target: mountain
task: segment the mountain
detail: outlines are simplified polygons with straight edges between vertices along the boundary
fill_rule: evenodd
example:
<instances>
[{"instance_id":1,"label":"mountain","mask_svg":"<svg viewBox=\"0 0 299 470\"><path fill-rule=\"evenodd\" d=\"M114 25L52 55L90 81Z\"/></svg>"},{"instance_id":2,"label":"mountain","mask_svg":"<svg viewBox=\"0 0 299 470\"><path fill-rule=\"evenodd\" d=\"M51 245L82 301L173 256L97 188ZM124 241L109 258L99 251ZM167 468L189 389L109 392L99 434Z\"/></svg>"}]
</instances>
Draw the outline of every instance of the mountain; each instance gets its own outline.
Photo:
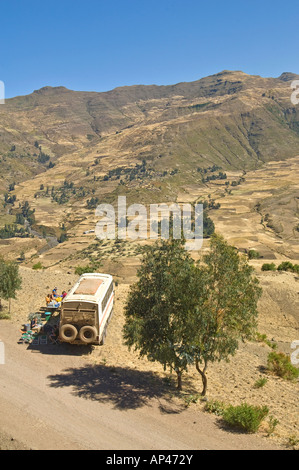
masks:
<instances>
[{"instance_id":1,"label":"mountain","mask_svg":"<svg viewBox=\"0 0 299 470\"><path fill-rule=\"evenodd\" d=\"M233 168L253 168L260 162L297 155L299 146L299 108L291 104L291 93L289 81L299 77L294 74L286 73L277 78L264 78L239 72L224 71L215 75L190 83L181 83L169 86L134 86L118 88L105 93L72 91L62 87L45 87L29 95L6 100L6 104L0 107L0 150L2 155L10 152L11 146L15 145L17 154L35 154L34 142L38 141L44 151L49 153L54 161L65 155L84 150L88 151L101 150L102 141L111 138L111 147L116 147L120 156L128 152L136 159L149 158L154 161L163 155L163 164L158 166L174 167L178 163L195 164L207 166L214 163Z\"/></svg>"},{"instance_id":2,"label":"mountain","mask_svg":"<svg viewBox=\"0 0 299 470\"><path fill-rule=\"evenodd\" d=\"M288 72L277 78L265 78L246 74L240 71L224 71L190 83L184 82L168 86L142 85L122 87L106 92L73 91L63 87L44 87L28 95L8 99L0 108L0 193L7 193L0 209L0 226L15 221L19 205L27 201L35 211L34 233L65 238L61 226L76 236L75 227L92 227L91 219L98 202L114 202L118 195L126 195L128 201L149 203L181 199L187 187L207 188L207 180L225 177L225 171L240 173L260 169L268 162L285 160L299 155L299 107L291 103L291 83L299 76ZM41 237L34 237L32 253L48 249ZM70 251L66 251L61 257L68 256Z\"/></svg>"}]
</instances>

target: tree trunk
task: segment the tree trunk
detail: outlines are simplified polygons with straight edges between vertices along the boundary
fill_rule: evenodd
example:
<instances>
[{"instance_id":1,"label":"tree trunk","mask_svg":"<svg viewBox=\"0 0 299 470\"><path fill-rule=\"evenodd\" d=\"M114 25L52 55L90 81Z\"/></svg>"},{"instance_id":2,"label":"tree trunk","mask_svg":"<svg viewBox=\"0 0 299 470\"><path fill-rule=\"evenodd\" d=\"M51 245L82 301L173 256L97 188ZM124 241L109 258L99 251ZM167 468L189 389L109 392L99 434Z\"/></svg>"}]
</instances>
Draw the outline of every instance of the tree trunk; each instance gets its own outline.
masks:
<instances>
[{"instance_id":1,"label":"tree trunk","mask_svg":"<svg viewBox=\"0 0 299 470\"><path fill-rule=\"evenodd\" d=\"M206 374L207 366L207 362L204 363L204 367L203 370L200 369L198 360L196 360L196 368L199 373L200 373L202 380L203 388L201 394L203 396L205 396L207 391L207 378Z\"/></svg>"},{"instance_id":2,"label":"tree trunk","mask_svg":"<svg viewBox=\"0 0 299 470\"><path fill-rule=\"evenodd\" d=\"M182 372L180 371L176 371L177 373L177 388L180 392L182 389Z\"/></svg>"}]
</instances>

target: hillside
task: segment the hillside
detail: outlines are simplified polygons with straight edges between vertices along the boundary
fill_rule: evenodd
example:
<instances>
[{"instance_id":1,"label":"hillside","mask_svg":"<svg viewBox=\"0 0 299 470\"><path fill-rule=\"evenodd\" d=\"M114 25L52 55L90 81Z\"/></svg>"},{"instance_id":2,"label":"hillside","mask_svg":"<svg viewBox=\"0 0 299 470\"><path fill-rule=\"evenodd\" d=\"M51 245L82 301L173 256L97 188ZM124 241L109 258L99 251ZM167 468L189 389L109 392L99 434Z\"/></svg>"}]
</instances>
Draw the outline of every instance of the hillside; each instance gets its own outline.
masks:
<instances>
[{"instance_id":1,"label":"hillside","mask_svg":"<svg viewBox=\"0 0 299 470\"><path fill-rule=\"evenodd\" d=\"M6 100L6 104L0 107L0 192L8 194L0 209L0 227L15 222L19 204L29 201L31 208L35 210L34 238L14 239L16 253L25 252L27 257L43 253L57 244L56 238L61 236L63 227L76 241L73 251L67 241L56 254L60 261L78 250L77 243L84 230L94 228L94 209L99 202L115 202L118 195L126 195L129 203L177 202L179 195L192 187L189 202L195 201L192 194L209 194L214 185L204 180L205 172L216 179L219 171L243 173L263 169L269 161L281 161L299 155L299 108L291 104L291 83L297 76L286 72L277 78L264 78L239 72L224 71L191 83L181 83L169 86L135 86L118 88L105 93L72 91L62 87L45 87L28 95ZM2 240L2 245L10 245L10 241ZM217 173L210 173L212 168L217 168Z\"/></svg>"},{"instance_id":2,"label":"hillside","mask_svg":"<svg viewBox=\"0 0 299 470\"><path fill-rule=\"evenodd\" d=\"M50 154L54 162L68 155L73 155L73 163L78 164L79 153L85 155L93 154L116 156L122 160L128 153L133 161L146 157L155 163L156 168L172 169L181 164L189 168L197 164L218 164L235 168L254 168L259 162L296 156L299 139L298 110L290 101L290 83L297 75L285 74L275 79L247 75L241 72L224 72L190 83L182 83L170 86L135 86L119 88L105 93L72 91L62 87L45 87L29 95L6 100L6 104L0 108L0 148L2 155L13 156L37 153L34 144L37 140L44 151ZM14 152L10 152L12 144L17 148Z\"/></svg>"},{"instance_id":3,"label":"hillside","mask_svg":"<svg viewBox=\"0 0 299 470\"><path fill-rule=\"evenodd\" d=\"M67 410L61 415L61 404L69 399L80 412L71 429L64 436L67 448L80 448L81 428L77 423L85 412L94 408L100 417L104 412L111 432L111 424L109 407L140 408L140 427L154 413L158 420L167 417L168 446L182 437L180 432L173 437L173 417L179 421L185 415L195 425L194 414L204 409L204 402L193 403L187 411L183 399L192 398L198 391L199 376L192 370L186 377L185 395L177 404L172 393L172 377L159 366L137 358L136 354L127 350L122 341L123 307L140 262L138 247L148 240L98 240L94 232L97 221L95 210L98 204L106 202L116 206L117 196L127 196L127 204L163 202L192 203L204 201L217 232L242 253L253 250L259 255L250 261L263 288L263 295L259 303L259 332L277 344L279 350L289 354L292 341L298 339L298 275L290 272L262 272L262 263L272 262L277 266L283 261L299 262L299 107L291 104L291 82L299 77L287 72L276 78L264 78L239 72L225 71L192 83L181 83L169 86L136 86L119 88L105 93L72 91L62 87L45 87L28 95L6 100L5 106L0 106L0 256L18 261L23 282L22 289L12 304L12 321L1 320L2 333L8 346L12 368L7 369L8 388L2 390L9 407L0 410L5 429L0 429L0 447L19 448L33 446L36 426L42 431L35 448L59 447L57 432L69 426ZM105 345L84 355L75 354L64 345L21 350L17 342L20 325L27 321L28 314L43 305L45 296L54 285L67 290L77 278L76 267L83 268L92 263L101 271L111 273L116 281L116 305ZM298 383L290 383L264 372L270 343L253 341L242 345L230 363L216 364L211 368L209 398L235 404L247 401L257 405L267 405L279 424L273 436L269 440L266 427L261 430L262 440L220 432L216 418L198 417L201 428L194 428L190 445L198 446L198 434L209 426L209 437L217 431L217 439L207 442L206 446L236 448L284 446L298 438ZM36 406L29 407L19 423L21 405L32 393L32 386L38 393L38 404L53 403L36 424ZM26 385L27 394L21 397L13 375L24 368L21 378ZM197 260L209 247L209 238L204 238L202 250L191 254ZM124 420L123 445L132 445ZM255 383L266 376L265 388L256 388ZM89 418L84 416L82 432L89 427ZM117 429L112 434L117 448L119 434ZM104 445L111 445L109 432ZM29 384L34 370L36 381ZM143 440L141 446L153 446ZM153 388L154 376L157 390ZM85 372L90 378L86 383Z\"/></svg>"}]
</instances>

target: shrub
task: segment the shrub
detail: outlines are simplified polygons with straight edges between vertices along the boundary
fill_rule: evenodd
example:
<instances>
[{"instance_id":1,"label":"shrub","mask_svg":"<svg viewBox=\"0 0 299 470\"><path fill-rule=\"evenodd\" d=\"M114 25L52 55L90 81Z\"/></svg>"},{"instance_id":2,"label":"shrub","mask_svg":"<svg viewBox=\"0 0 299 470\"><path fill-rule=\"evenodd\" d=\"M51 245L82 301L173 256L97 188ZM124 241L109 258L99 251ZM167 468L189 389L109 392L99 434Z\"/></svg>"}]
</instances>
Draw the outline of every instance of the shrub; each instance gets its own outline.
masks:
<instances>
[{"instance_id":1,"label":"shrub","mask_svg":"<svg viewBox=\"0 0 299 470\"><path fill-rule=\"evenodd\" d=\"M294 264L293 267L293 272L297 274L299 274L299 265L298 264Z\"/></svg>"},{"instance_id":2,"label":"shrub","mask_svg":"<svg viewBox=\"0 0 299 470\"><path fill-rule=\"evenodd\" d=\"M284 379L289 380L296 380L299 376L299 369L292 365L291 362L290 357L285 354L281 352L277 352L273 351L274 352L269 353L267 362L268 370L278 376Z\"/></svg>"},{"instance_id":3,"label":"shrub","mask_svg":"<svg viewBox=\"0 0 299 470\"><path fill-rule=\"evenodd\" d=\"M270 416L269 419L269 425L268 432L268 436L271 436L274 432L276 428L279 423L279 420L276 419L272 416Z\"/></svg>"},{"instance_id":4,"label":"shrub","mask_svg":"<svg viewBox=\"0 0 299 470\"><path fill-rule=\"evenodd\" d=\"M33 271L34 270L44 269L43 268L43 266L41 262L39 262L35 264L32 266Z\"/></svg>"},{"instance_id":5,"label":"shrub","mask_svg":"<svg viewBox=\"0 0 299 470\"><path fill-rule=\"evenodd\" d=\"M251 259L256 259L260 258L260 253L257 251L252 249L248 251L248 257L251 261Z\"/></svg>"},{"instance_id":6,"label":"shrub","mask_svg":"<svg viewBox=\"0 0 299 470\"><path fill-rule=\"evenodd\" d=\"M280 271L289 271L293 272L294 268L293 264L292 263L288 261L285 261L283 262L279 265L277 269Z\"/></svg>"},{"instance_id":7,"label":"shrub","mask_svg":"<svg viewBox=\"0 0 299 470\"><path fill-rule=\"evenodd\" d=\"M265 342L267 340L267 336L266 334L262 334L258 332L257 331L255 336L256 338L257 343L258 342Z\"/></svg>"},{"instance_id":8,"label":"shrub","mask_svg":"<svg viewBox=\"0 0 299 470\"><path fill-rule=\"evenodd\" d=\"M299 440L296 435L290 435L287 442L288 447L292 447L294 449L298 446L299 442Z\"/></svg>"},{"instance_id":9,"label":"shrub","mask_svg":"<svg viewBox=\"0 0 299 470\"><path fill-rule=\"evenodd\" d=\"M197 403L200 397L200 394L191 395L193 394L190 395L186 397L184 397L185 403L187 408L189 406L193 403Z\"/></svg>"},{"instance_id":10,"label":"shrub","mask_svg":"<svg viewBox=\"0 0 299 470\"><path fill-rule=\"evenodd\" d=\"M224 403L217 400L210 400L212 401L208 401L205 406L205 411L210 412L208 413L213 413L217 415L222 415L226 407Z\"/></svg>"},{"instance_id":11,"label":"shrub","mask_svg":"<svg viewBox=\"0 0 299 470\"><path fill-rule=\"evenodd\" d=\"M80 276L84 274L85 273L93 273L98 272L99 267L101 266L101 262L92 260L92 261L89 265L81 266L77 266L75 269L75 274Z\"/></svg>"},{"instance_id":12,"label":"shrub","mask_svg":"<svg viewBox=\"0 0 299 470\"><path fill-rule=\"evenodd\" d=\"M273 263L264 263L262 266L261 270L264 271L275 271L276 269L276 265Z\"/></svg>"},{"instance_id":13,"label":"shrub","mask_svg":"<svg viewBox=\"0 0 299 470\"><path fill-rule=\"evenodd\" d=\"M255 382L254 387L255 388L261 388L267 383L268 379L266 378L260 377L262 378L260 378Z\"/></svg>"},{"instance_id":14,"label":"shrub","mask_svg":"<svg viewBox=\"0 0 299 470\"><path fill-rule=\"evenodd\" d=\"M222 416L225 423L234 428L251 433L257 432L262 422L269 412L269 409L265 406L262 407L249 405L246 403L238 406L234 406L230 405L224 411Z\"/></svg>"},{"instance_id":15,"label":"shrub","mask_svg":"<svg viewBox=\"0 0 299 470\"><path fill-rule=\"evenodd\" d=\"M7 311L0 311L0 320L4 320L8 319L7 320L11 319L11 314Z\"/></svg>"},{"instance_id":16,"label":"shrub","mask_svg":"<svg viewBox=\"0 0 299 470\"><path fill-rule=\"evenodd\" d=\"M261 334L257 332L255 335L255 340L258 342L260 342L264 343L273 349L275 349L277 348L277 344L274 342L272 342L268 339L266 334Z\"/></svg>"},{"instance_id":17,"label":"shrub","mask_svg":"<svg viewBox=\"0 0 299 470\"><path fill-rule=\"evenodd\" d=\"M77 266L75 269L75 274L80 276L85 273L93 272L93 270L91 270L90 266L86 265L87 266Z\"/></svg>"}]
</instances>

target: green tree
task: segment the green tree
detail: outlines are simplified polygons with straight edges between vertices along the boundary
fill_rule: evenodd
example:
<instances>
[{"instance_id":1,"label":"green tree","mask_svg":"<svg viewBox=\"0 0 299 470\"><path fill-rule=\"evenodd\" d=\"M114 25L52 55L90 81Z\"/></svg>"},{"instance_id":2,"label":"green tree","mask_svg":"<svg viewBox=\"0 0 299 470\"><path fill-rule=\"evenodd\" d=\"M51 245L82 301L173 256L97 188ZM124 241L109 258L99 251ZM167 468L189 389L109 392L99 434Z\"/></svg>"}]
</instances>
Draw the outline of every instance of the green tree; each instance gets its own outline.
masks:
<instances>
[{"instance_id":1,"label":"green tree","mask_svg":"<svg viewBox=\"0 0 299 470\"><path fill-rule=\"evenodd\" d=\"M4 299L9 301L9 314L10 312L10 300L16 298L16 291L21 288L22 280L19 274L19 269L18 265L14 262L8 261L7 262L2 259L0 261L0 298Z\"/></svg>"},{"instance_id":2,"label":"green tree","mask_svg":"<svg viewBox=\"0 0 299 470\"><path fill-rule=\"evenodd\" d=\"M125 308L124 340L126 345L138 351L140 356L145 356L150 360L159 362L177 373L178 389L182 387L182 374L191 364L195 364L197 370L201 376L203 385L202 396L207 392L207 379L206 372L209 363L229 359L237 350L239 341L251 337L255 331L257 314L257 302L261 292L257 279L253 277L253 268L249 266L245 258L240 258L234 247L228 245L221 236L212 235L210 253L203 257L203 263L195 263L181 241L160 241L152 246L144 247L142 263L138 273L138 280L131 288Z\"/></svg>"},{"instance_id":3,"label":"green tree","mask_svg":"<svg viewBox=\"0 0 299 470\"><path fill-rule=\"evenodd\" d=\"M250 249L248 252L248 259L252 260L253 259L259 259L260 257L260 253L257 251L253 249Z\"/></svg>"},{"instance_id":4,"label":"green tree","mask_svg":"<svg viewBox=\"0 0 299 470\"><path fill-rule=\"evenodd\" d=\"M185 352L185 342L188 320L196 306L198 294L196 270L194 263L189 253L185 250L184 245L180 240L161 240L150 246L143 248L143 258L141 266L138 272L138 280L131 288L125 308L125 314L126 320L123 331L125 344L130 348L134 347L141 357L146 357L151 361L156 361L176 372L178 390L182 388L182 374L193 360Z\"/></svg>"},{"instance_id":5,"label":"green tree","mask_svg":"<svg viewBox=\"0 0 299 470\"><path fill-rule=\"evenodd\" d=\"M192 325L189 329L190 334L189 343L190 353L194 356L196 368L201 376L203 385L202 395L206 395L207 387L207 377L206 372L209 363L218 362L224 360L228 361L230 356L236 353L239 341L251 338L256 330L257 322L257 303L262 291L257 280L253 275L254 270L248 263L245 257L240 257L235 248L227 244L221 236L213 234L211 239L210 252L203 257L204 264L199 267L198 274L201 279L198 304L191 318Z\"/></svg>"}]
</instances>

